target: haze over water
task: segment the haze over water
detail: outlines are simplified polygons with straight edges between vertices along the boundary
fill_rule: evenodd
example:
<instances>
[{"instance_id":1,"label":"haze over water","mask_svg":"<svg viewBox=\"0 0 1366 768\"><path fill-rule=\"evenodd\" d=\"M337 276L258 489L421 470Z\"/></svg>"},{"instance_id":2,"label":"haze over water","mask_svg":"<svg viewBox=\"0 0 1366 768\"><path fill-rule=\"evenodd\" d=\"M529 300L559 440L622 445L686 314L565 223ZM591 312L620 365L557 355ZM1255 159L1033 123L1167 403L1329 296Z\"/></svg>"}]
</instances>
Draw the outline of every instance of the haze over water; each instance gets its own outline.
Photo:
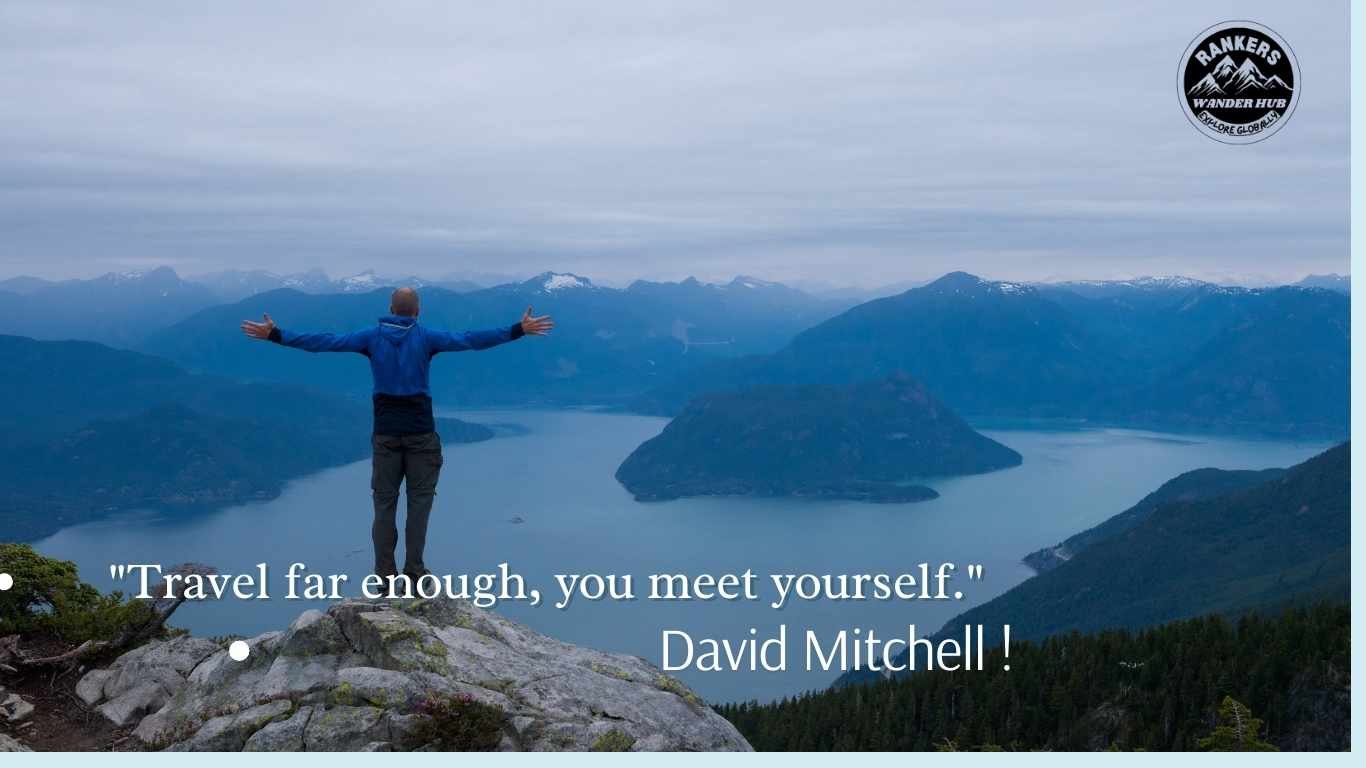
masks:
<instances>
[{"instance_id":1,"label":"haze over water","mask_svg":"<svg viewBox=\"0 0 1366 768\"><path fill-rule=\"evenodd\" d=\"M1121 512L1176 474L1200 467L1261 468L1296 464L1329 446L1322 444L1179 436L1120 430L986 432L1024 455L1022 466L990 474L933 482L940 499L907 505L741 498L705 498L639 504L612 478L617 465L641 442L659 433L667 419L583 411L483 411L455 414L472 421L523 424L529 432L477 444L449 445L428 541L427 564L437 573L493 572L504 561L543 594L540 607L505 602L496 610L564 641L639 655L660 664L662 630L679 628L698 638L747 639L753 626L762 640L787 623L789 672L675 673L709 700L769 699L829 684L838 673L804 670L803 633L812 628L828 643L840 629L875 629L881 637L905 636L907 623L928 635L954 615L1011 587L1031 574L1019 558ZM172 622L202 635L247 635L285 627L302 609L326 605L282 598L285 569L300 561L313 573L348 573L353 596L371 565L369 460L293 481L279 498L177 520L149 512L67 529L35 544L42 553L76 561L84 578L102 589L133 589L135 581L112 582L109 564L203 562L225 573L242 573L265 561L271 570L272 599L186 605ZM963 601L792 601L783 611L770 611L771 573L915 573L921 563L955 562L960 574L949 588L965 592ZM758 601L661 602L645 600L649 573L736 574L750 568L757 576ZM559 594L555 573L632 574L638 599L628 602L576 600L566 611L553 608ZM968 562L985 566L983 581L969 581L961 575Z\"/></svg>"}]
</instances>

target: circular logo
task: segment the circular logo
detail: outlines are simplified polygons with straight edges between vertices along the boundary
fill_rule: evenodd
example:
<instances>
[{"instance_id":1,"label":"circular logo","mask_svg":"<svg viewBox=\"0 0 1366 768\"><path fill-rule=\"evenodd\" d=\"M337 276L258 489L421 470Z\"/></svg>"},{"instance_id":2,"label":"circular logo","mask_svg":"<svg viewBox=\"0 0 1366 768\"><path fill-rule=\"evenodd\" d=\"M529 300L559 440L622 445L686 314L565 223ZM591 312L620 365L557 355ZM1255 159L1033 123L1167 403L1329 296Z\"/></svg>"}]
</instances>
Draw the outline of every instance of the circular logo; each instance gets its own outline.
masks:
<instances>
[{"instance_id":1,"label":"circular logo","mask_svg":"<svg viewBox=\"0 0 1366 768\"><path fill-rule=\"evenodd\" d=\"M1247 21L1228 21L1209 28L1194 39L1182 57L1177 80L1182 106L1187 117L1196 128L1210 137L1224 143L1249 144L1266 139L1280 129L1289 118L1297 103L1300 85L1298 64L1291 49L1277 33L1263 25Z\"/></svg>"}]
</instances>

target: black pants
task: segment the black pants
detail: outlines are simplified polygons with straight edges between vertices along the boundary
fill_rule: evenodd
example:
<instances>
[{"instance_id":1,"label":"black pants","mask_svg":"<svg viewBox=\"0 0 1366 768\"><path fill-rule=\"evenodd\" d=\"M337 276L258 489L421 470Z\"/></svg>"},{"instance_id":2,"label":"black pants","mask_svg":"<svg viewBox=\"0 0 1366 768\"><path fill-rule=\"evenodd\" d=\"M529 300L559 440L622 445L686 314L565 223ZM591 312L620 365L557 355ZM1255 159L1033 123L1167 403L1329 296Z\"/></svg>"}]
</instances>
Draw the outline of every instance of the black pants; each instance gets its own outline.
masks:
<instances>
[{"instance_id":1,"label":"black pants","mask_svg":"<svg viewBox=\"0 0 1366 768\"><path fill-rule=\"evenodd\" d=\"M427 570L423 559L429 518L443 461L440 437L435 431L423 434L398 436L374 435L372 439L373 455L372 485L374 508L372 535L375 554L375 573L383 576L396 575L395 549L397 541L396 514L400 485L406 478L407 508L405 527L405 563L403 571L411 576L419 576Z\"/></svg>"}]
</instances>

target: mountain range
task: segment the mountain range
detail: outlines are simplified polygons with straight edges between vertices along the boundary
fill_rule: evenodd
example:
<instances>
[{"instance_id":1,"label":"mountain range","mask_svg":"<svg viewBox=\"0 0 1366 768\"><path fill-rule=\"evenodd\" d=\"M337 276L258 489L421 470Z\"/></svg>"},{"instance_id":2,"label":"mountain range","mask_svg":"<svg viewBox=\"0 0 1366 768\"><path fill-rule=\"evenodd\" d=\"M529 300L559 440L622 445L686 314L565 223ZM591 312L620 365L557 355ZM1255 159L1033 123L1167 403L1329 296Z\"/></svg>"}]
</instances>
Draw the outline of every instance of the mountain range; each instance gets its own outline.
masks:
<instances>
[{"instance_id":1,"label":"mountain range","mask_svg":"<svg viewBox=\"0 0 1366 768\"><path fill-rule=\"evenodd\" d=\"M1296 286L1321 288L1347 294L1351 293L1351 279L1349 275L1329 274L1318 275L1311 274L1299 281Z\"/></svg>"},{"instance_id":2,"label":"mountain range","mask_svg":"<svg viewBox=\"0 0 1366 768\"><path fill-rule=\"evenodd\" d=\"M1043 419L1088 424L1287 435L1345 436L1348 410L1349 298L1339 292L1303 287L1244 289L1183 280L1164 284L1103 283L1040 286L989 281L964 273L951 273L928 285L856 306L804 331L775 353L717 362L689 369L634 402L633 408L648 413L675 414L697 394L784 383L844 385L905 370L975 426L1011 426Z\"/></svg>"},{"instance_id":3,"label":"mountain range","mask_svg":"<svg viewBox=\"0 0 1366 768\"><path fill-rule=\"evenodd\" d=\"M289 288L307 293L361 293L373 291L379 288L404 285L417 288L437 287L456 292L476 290L487 285L465 279L453 278L431 279L414 276L380 276L373 270L366 270L356 274L334 279L319 268L310 271L282 275L265 270L229 270L192 276L188 279L207 287L222 302L235 302L254 295L282 288Z\"/></svg>"},{"instance_id":4,"label":"mountain range","mask_svg":"<svg viewBox=\"0 0 1366 768\"><path fill-rule=\"evenodd\" d=\"M110 273L93 279L52 282L22 277L0 282L0 333L50 340L81 339L125 347L138 343L151 331L166 327L219 300L207 287L181 279L172 268L162 267L144 272Z\"/></svg>"},{"instance_id":5,"label":"mountain range","mask_svg":"<svg viewBox=\"0 0 1366 768\"><path fill-rule=\"evenodd\" d=\"M334 282L318 271L280 278L259 272L222 273L216 290L163 269L57 283L21 278L0 283L0 332L42 339L88 339L171 358L191 370L249 379L289 381L349 393L365 392L367 379L359 359L323 359L249 347L232 332L242 319L269 312L285 327L345 331L370 324L387 308L385 283L414 282L424 286L423 322L461 328L511 323L528 304L558 317L555 339L479 357L439 360L438 394L453 404L496 405L536 403L624 405L648 413L675 414L696 394L787 382L842 386L906 370L970 422L999 427L1039 419L1176 429L1340 436L1346 425L1348 279L1337 276L1306 277L1304 286L1254 289L1223 286L1180 277L1034 284L988 281L961 272L873 301L822 298L779 284L743 276L724 284L638 281L623 289L602 287L581 276L556 272L494 287L387 280L370 271ZM287 284L225 305L220 299L228 283L239 293Z\"/></svg>"},{"instance_id":6,"label":"mountain range","mask_svg":"<svg viewBox=\"0 0 1366 768\"><path fill-rule=\"evenodd\" d=\"M557 319L554 336L547 340L527 340L476 355L442 355L433 362L433 395L445 405L595 404L621 402L669 379L675 373L716 359L777 349L797 332L842 310L847 305L819 300L784 286L741 277L723 286L688 280L678 283L637 282L625 289L600 287L580 275L547 273L523 282L462 293L436 288L423 289L420 322L433 326L460 329L506 326L518 320L527 306ZM256 295L235 304L211 307L153 335L138 349L172 359L193 370L249 379L274 379L352 393L369 391L369 368L359 355L310 355L245 340L236 330L239 321L268 313L283 327L298 330L347 331L372 325L387 311L388 295L384 288L370 293L315 295L284 289Z\"/></svg>"},{"instance_id":7,"label":"mountain range","mask_svg":"<svg viewBox=\"0 0 1366 768\"><path fill-rule=\"evenodd\" d=\"M481 285L461 280L425 280L416 277L384 278L371 270L334 280L320 270L281 276L264 270L228 271L185 278L167 266L144 271L112 272L95 278L51 281L25 275L0 281L0 332L48 340L85 339L122 347L134 347L152 333L164 329L205 308L273 290L288 288L312 294L338 294L370 292L388 286L438 287L456 292L479 289Z\"/></svg>"}]
</instances>

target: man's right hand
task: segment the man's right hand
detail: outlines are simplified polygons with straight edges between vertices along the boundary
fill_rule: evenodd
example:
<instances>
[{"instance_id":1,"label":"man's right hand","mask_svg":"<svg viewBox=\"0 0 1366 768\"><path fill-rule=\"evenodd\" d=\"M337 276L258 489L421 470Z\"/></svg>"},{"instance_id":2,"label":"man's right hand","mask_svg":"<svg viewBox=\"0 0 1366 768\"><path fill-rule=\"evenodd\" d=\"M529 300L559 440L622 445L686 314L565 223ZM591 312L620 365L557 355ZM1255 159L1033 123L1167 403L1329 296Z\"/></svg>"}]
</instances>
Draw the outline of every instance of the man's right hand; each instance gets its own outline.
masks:
<instances>
[{"instance_id":1,"label":"man's right hand","mask_svg":"<svg viewBox=\"0 0 1366 768\"><path fill-rule=\"evenodd\" d=\"M247 336L251 338L263 340L268 340L275 328L275 324L268 314L263 314L263 322L258 323L248 320L242 322L241 327L242 332Z\"/></svg>"}]
</instances>

